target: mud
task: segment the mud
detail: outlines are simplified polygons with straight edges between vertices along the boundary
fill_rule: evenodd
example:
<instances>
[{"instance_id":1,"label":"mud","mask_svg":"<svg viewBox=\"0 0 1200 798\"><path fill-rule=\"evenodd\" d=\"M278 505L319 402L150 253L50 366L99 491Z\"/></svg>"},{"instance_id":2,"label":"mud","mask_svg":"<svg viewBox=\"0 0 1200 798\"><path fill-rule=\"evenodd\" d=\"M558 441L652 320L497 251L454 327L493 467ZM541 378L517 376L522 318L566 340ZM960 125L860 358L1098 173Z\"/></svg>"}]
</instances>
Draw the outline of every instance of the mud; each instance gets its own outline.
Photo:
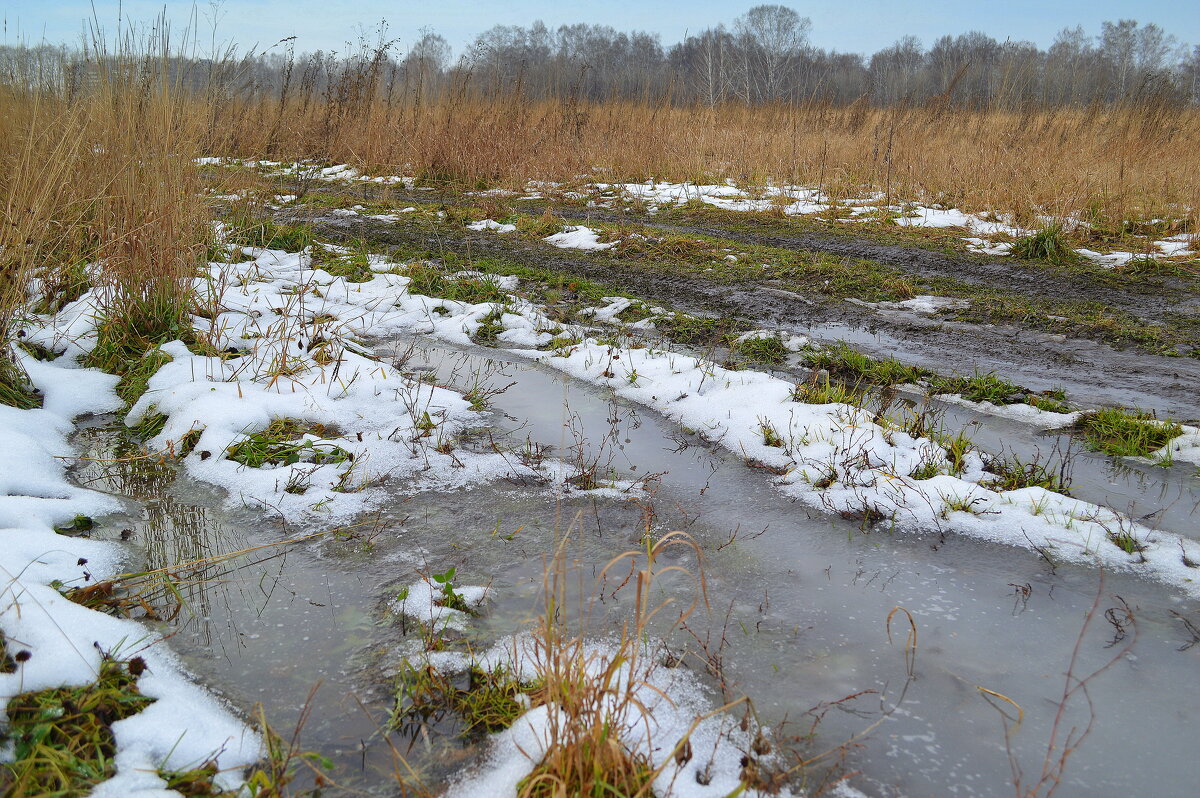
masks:
<instances>
[{"instance_id":1,"label":"mud","mask_svg":"<svg viewBox=\"0 0 1200 798\"><path fill-rule=\"evenodd\" d=\"M678 235L701 235L746 244L876 262L923 279L947 279L1034 299L1060 297L1085 298L1146 320L1164 320L1171 314L1196 315L1200 310L1200 283L1167 276L1146 277L1123 285L1115 285L1115 275L1106 275L1099 266L1096 273L1044 263L948 251L923 245L920 239L895 244L888 236L871 237L856 234L852 229L803 229L793 220L766 220L750 214L724 225L711 220L665 220L648 215L598 207L583 208L539 201L521 201L514 210L519 213L537 215L548 209L560 218L574 222L634 223L650 229ZM451 205L466 205L474 198L420 191L388 195L392 201L425 203L435 200ZM379 194L376 188L359 189L365 201Z\"/></svg>"},{"instance_id":2,"label":"mud","mask_svg":"<svg viewBox=\"0 0 1200 798\"><path fill-rule=\"evenodd\" d=\"M1084 406L1107 405L1135 406L1186 420L1200 417L1200 359L1153 355L1139 350L1118 350L1101 343L1010 326L943 321L904 311L884 311L820 297L806 297L769 284L718 282L697 277L649 270L596 253L583 253L485 233L380 222L360 217L329 216L306 217L324 236L340 241L364 240L379 248L415 246L473 256L497 257L610 285L651 302L665 303L684 312L741 319L754 326L777 328L822 341L852 338L856 346L871 355L888 355L942 372L992 372L1034 390L1063 388L1074 403ZM924 250L895 247L911 258L946 258ZM1056 293L1065 289L1054 283Z\"/></svg>"},{"instance_id":3,"label":"mud","mask_svg":"<svg viewBox=\"0 0 1200 798\"><path fill-rule=\"evenodd\" d=\"M756 233L718 225L661 223L642 219L640 223L647 227L681 235L702 235L721 238L746 244L832 255L844 258L878 262L917 277L930 279L947 278L974 285L998 289L1006 293L1038 298L1057 296L1085 297L1142 318L1157 319L1172 311L1176 302L1187 298L1186 294L1173 297L1168 303L1161 294L1146 290L1157 286L1174 292L1187 289L1179 282L1159 286L1137 285L1125 290L1104 285L1088 275L1011 259L945 253L910 244L892 244L838 232L803 231L792 234ZM556 214L573 221L628 221L628 217L617 213L592 209L582 213L556 208Z\"/></svg>"}]
</instances>

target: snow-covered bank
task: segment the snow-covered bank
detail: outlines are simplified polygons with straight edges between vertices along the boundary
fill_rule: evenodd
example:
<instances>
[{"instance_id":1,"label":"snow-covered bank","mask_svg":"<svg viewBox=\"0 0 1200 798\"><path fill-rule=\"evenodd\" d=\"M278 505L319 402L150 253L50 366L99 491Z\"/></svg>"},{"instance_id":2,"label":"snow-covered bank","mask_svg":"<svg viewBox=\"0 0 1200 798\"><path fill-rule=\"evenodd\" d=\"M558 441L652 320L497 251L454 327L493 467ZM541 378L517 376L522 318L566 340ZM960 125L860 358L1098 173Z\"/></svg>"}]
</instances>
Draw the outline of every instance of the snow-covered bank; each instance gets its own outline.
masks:
<instances>
[{"instance_id":1,"label":"snow-covered bank","mask_svg":"<svg viewBox=\"0 0 1200 798\"><path fill-rule=\"evenodd\" d=\"M768 792L744 785L743 766L748 761L765 773L785 766L782 757L763 741L770 739L771 730L740 720L741 711L719 711L711 692L690 668L663 665L663 653L650 644L635 651L612 640L567 642L575 666L587 674L589 686L603 696L596 703L597 713L613 723L616 736L630 753L658 773L652 782L657 798L717 798L733 794L793 796L791 789ZM519 783L533 771L553 743L562 742L563 728L578 733L560 708L549 702L527 710L507 729L492 736L482 762L462 774L447 788L447 798L485 798L517 794ZM524 634L500 640L489 650L473 656L446 651L414 653L407 658L411 664L428 665L445 674L459 674L473 667L485 672L501 672L524 684L538 683L554 654L534 635Z\"/></svg>"},{"instance_id":2,"label":"snow-covered bank","mask_svg":"<svg viewBox=\"0 0 1200 798\"><path fill-rule=\"evenodd\" d=\"M510 294L500 301L472 303L411 293L404 265L374 261L375 278L355 284L306 267L307 254L263 252L252 262L219 268L235 272L213 327L221 332L219 347L253 348L255 353L221 363L208 360L164 370L129 419L136 422L153 406L175 408L157 443L166 445L197 425L198 412L178 410L190 402L254 405L254 418L220 410L185 463L195 474L217 482L270 488L282 507L312 505L313 495L295 499L283 495L281 474L253 475L220 455L202 460L204 450L216 454L239 435L284 414L341 426L351 434L329 439L367 462L362 476L367 482L393 474L464 486L496 472L499 462L441 455L436 446L414 448L426 409L436 418L437 434L449 436L468 427L473 414L455 393L401 381L388 368L346 349L325 365L307 362L303 342L327 338L334 327L344 336L409 332L467 346L484 328L513 354L530 358L657 411L748 460L768 467L778 488L812 506L903 532L952 532L1041 552L1057 558L1143 573L1200 596L1194 563L1200 562L1200 543L1144 527L1115 511L1035 487L1004 491L996 489L980 455L969 452L961 469L953 467L945 447L851 405L794 402L792 382L759 372L730 370L701 359L669 351L611 345L577 327L565 329L528 302ZM246 361L276 358L283 351L305 367L252 385L230 383L228 369L256 372ZM320 511L360 510L366 503L322 485ZM283 317L310 321L284 335L277 328ZM207 375L191 387L180 383L185 373ZM271 308L301 303L304 309L272 313ZM261 402L233 398L236 391L261 397ZM504 278L504 290L512 290L514 278ZM315 470L324 483L333 475Z\"/></svg>"},{"instance_id":3,"label":"snow-covered bank","mask_svg":"<svg viewBox=\"0 0 1200 798\"><path fill-rule=\"evenodd\" d=\"M104 655L123 660L139 655L148 666L136 681L140 692L156 701L140 713L112 724L117 747L115 776L94 789L97 796L172 795L157 770L186 771L215 759L219 768L218 785L234 790L242 783L241 771L262 757L262 740L226 707L193 682L158 635L137 622L113 617L84 607L63 597L57 586L78 587L111 578L124 570L127 556L120 545L58 534L54 528L69 526L76 516L97 517L120 509L120 503L111 496L77 487L67 479L66 466L74 452L68 441L74 419L82 414L112 412L124 405L113 391L117 377L78 367L70 354L46 364L21 354L21 363L44 396L44 408L23 411L0 404L0 522L0 623L10 655L23 652L12 673L0 673L0 704L23 692L89 684L97 679ZM75 335L86 334L70 311L62 317ZM40 336L53 340L44 328Z\"/></svg>"}]
</instances>

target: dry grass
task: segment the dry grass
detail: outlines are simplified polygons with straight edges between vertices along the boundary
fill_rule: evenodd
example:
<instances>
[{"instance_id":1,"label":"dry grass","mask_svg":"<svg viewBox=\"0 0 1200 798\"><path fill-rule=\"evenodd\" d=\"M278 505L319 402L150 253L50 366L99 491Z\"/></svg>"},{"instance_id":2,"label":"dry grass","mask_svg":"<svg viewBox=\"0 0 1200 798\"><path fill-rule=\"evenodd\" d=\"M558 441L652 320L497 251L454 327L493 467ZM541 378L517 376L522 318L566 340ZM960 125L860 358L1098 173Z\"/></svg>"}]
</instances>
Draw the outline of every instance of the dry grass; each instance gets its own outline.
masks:
<instances>
[{"instance_id":1,"label":"dry grass","mask_svg":"<svg viewBox=\"0 0 1200 798\"><path fill-rule=\"evenodd\" d=\"M138 359L156 344L185 334L191 327L188 311L194 278L211 236L210 218L193 161L205 121L169 76L169 43L163 36L144 40L122 40L99 60L89 90L76 95L35 82L10 82L0 85L0 290L0 347L7 349L15 333L14 323L27 298L31 277L40 279L38 310L52 312L92 287L99 287L100 341L91 363L120 373L124 363ZM20 382L8 366L6 383Z\"/></svg>"},{"instance_id":2,"label":"dry grass","mask_svg":"<svg viewBox=\"0 0 1200 798\"><path fill-rule=\"evenodd\" d=\"M526 178L567 179L600 166L615 179L778 180L823 187L834 198L855 195L870 186L884 193L891 201L920 200L977 211L1011 212L1027 222L1040 212L1060 217L1075 212L1108 226L1126 218L1175 217L1200 204L1200 110L1157 107L971 111L962 109L795 106L696 108L614 102L586 105L571 101L483 100L457 94L421 105L367 99L365 91L355 100L331 98L333 109L298 98L278 102L258 101L227 105L209 146L220 154L288 158L311 156L394 173L406 165L418 176L452 180L466 186L523 182ZM270 119L281 113L285 123L273 127Z\"/></svg>"},{"instance_id":3,"label":"dry grass","mask_svg":"<svg viewBox=\"0 0 1200 798\"><path fill-rule=\"evenodd\" d=\"M636 590L634 612L621 631L617 645L611 650L588 645L587 634L595 604L585 601L575 619L568 610L569 578L565 536L544 576L545 607L536 635L532 656L540 687L539 700L552 708L547 717L545 756L518 786L519 798L563 798L570 796L633 798L652 795L651 784L660 771L622 738L626 733L643 734L647 711L639 696L646 694L648 672L654 667L644 641L650 639L650 623L672 602L654 603L654 581L675 571L695 586L695 595L670 626L679 627L706 600L700 550L694 541L683 533L672 532L655 541L648 540L643 551L629 551L609 562L598 577L601 583L628 568L629 575L624 582ZM659 563L675 549L690 551L696 557L697 571Z\"/></svg>"}]
</instances>

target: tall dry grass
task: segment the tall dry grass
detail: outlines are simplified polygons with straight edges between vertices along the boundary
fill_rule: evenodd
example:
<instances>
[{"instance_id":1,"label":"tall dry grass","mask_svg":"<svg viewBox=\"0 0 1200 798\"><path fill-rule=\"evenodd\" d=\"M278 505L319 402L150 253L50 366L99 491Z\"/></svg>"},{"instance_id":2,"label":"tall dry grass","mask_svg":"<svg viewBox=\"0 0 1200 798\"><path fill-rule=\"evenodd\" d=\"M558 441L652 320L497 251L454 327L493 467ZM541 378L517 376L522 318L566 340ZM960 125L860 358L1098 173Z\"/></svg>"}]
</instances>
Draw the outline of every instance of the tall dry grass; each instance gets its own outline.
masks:
<instances>
[{"instance_id":1,"label":"tall dry grass","mask_svg":"<svg viewBox=\"0 0 1200 798\"><path fill-rule=\"evenodd\" d=\"M228 103L208 145L214 154L281 158L321 158L394 174L400 170L470 185L519 183L529 179L568 180L598 168L615 179L776 181L819 186L837 198L878 190L893 202L918 201L981 211L1012 213L1022 220L1079 213L1101 222L1161 216L1194 216L1200 196L1200 110L1154 105L1057 109L976 111L944 107L796 106L695 108L618 102L584 104L570 99L532 102L517 98L489 99L451 90L428 102L400 102L377 98L368 88L319 96Z\"/></svg>"},{"instance_id":2,"label":"tall dry grass","mask_svg":"<svg viewBox=\"0 0 1200 798\"><path fill-rule=\"evenodd\" d=\"M9 350L19 321L18 316L29 297L30 280L39 274L47 284L55 284L64 275L79 261L86 246L85 219L87 202L79 195L73 182L82 144L82 116L77 110L45 98L21 96L10 88L0 89L0 105L6 109L0 116L0 402L29 408L37 403L25 377Z\"/></svg>"},{"instance_id":3,"label":"tall dry grass","mask_svg":"<svg viewBox=\"0 0 1200 798\"><path fill-rule=\"evenodd\" d=\"M21 309L51 311L96 287L100 341L91 358L94 364L119 372L124 361L141 356L148 347L189 331L192 284L211 237L210 218L193 161L204 133L203 118L197 118L197 100L184 94L171 79L168 36L161 32L142 39L124 38L109 53L98 43L85 92L29 77L11 76L0 86L0 348L5 350L6 372L0 381L20 388L10 349ZM38 303L30 306L30 288L36 277Z\"/></svg>"},{"instance_id":4,"label":"tall dry grass","mask_svg":"<svg viewBox=\"0 0 1200 798\"><path fill-rule=\"evenodd\" d=\"M124 43L115 57L99 59L98 86L88 98L88 164L96 178L95 200L89 221L99 268L97 282L101 309L98 343L90 358L94 365L119 371L119 364L141 356L150 346L190 334L193 283L211 242L211 215L194 162L204 128L204 119L195 114L195 105L170 77L168 43L165 38L149 43Z\"/></svg>"}]
</instances>

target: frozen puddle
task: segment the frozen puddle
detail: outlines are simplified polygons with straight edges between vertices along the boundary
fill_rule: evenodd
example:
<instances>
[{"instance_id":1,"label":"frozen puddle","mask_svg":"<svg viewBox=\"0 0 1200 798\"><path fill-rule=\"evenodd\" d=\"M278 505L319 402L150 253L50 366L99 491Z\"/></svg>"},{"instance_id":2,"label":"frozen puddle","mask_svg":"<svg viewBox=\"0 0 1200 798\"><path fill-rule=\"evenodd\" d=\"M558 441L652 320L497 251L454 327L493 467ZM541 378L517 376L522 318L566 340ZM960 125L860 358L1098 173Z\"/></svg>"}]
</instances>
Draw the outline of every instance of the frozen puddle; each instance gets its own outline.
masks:
<instances>
[{"instance_id":1,"label":"frozen puddle","mask_svg":"<svg viewBox=\"0 0 1200 798\"><path fill-rule=\"evenodd\" d=\"M171 644L208 685L244 709L261 701L278 729L289 731L310 688L320 682L302 744L334 758L338 782L349 789L386 789L394 761L377 725L390 709L392 680L400 659L414 649L387 607L418 574L456 568L463 584L488 584L489 604L466 631L481 649L521 629L538 607L543 557L566 527L573 529L571 558L594 569L639 543L647 504L653 502L655 533L684 528L704 548L712 614L688 621L696 637L678 634L666 642L709 686L713 706L722 700L698 655L697 638L708 641L731 695L750 695L762 722L801 735L822 715L812 753L833 747L889 714L848 756L851 784L870 795L911 794L993 795L1010 780L999 717L977 687L1007 695L1025 710L1024 724L1012 743L1027 772L1038 772L1072 648L1097 591L1097 571L1089 566L1049 566L1024 550L940 534L863 534L858 525L792 501L771 486L762 473L661 418L537 364L405 340L391 346L407 356L404 368L459 388L512 386L491 398L490 435L503 447L533 442L567 463L578 458L626 480L656 473L649 500L574 493L497 481L465 489L413 493L396 482L374 522L349 535L266 552L243 567L193 586L187 609L167 627L179 631ZM1200 708L1196 690L1163 691L1163 684L1194 685L1196 649L1178 650L1192 639L1181 617L1200 622L1194 606L1173 589L1127 574L1108 574L1099 614L1125 600L1139 618L1136 649L1089 685L1096 712L1095 731L1070 761L1060 795L1128 794L1139 790L1165 796L1191 795L1191 731ZM188 478L144 484L120 473L105 482L109 491L151 499L142 518L113 519L112 529L128 523L152 563L163 564L275 542L290 532L281 520L226 503L221 493ZM464 746L433 722L428 735L391 734L391 742L436 788L475 770L492 748L490 739ZM1108 661L1118 629L1096 616L1082 647L1080 676ZM910 680L900 632L889 646L885 618L898 605L913 613L920 639ZM592 621L600 638L630 609L619 596L604 605ZM824 712L822 705L863 690L876 691ZM1131 739L1138 740L1139 768L1125 768ZM100 487L93 463L76 477Z\"/></svg>"},{"instance_id":2,"label":"frozen puddle","mask_svg":"<svg viewBox=\"0 0 1200 798\"><path fill-rule=\"evenodd\" d=\"M76 437L99 454L79 462L76 483L143 502L144 516L109 515L97 537L129 541L187 590L162 596L159 626L206 685L244 710L261 700L275 726L286 729L305 717L303 743L340 763L339 782L351 789L382 789L403 756L431 787L505 795L534 763L512 754L554 715L547 710L507 736L461 738L451 718L435 717L380 730L395 705L395 679L426 647L418 622L438 623L475 653L530 628L550 553L561 550L572 563L573 598L561 606L589 619L579 632L602 648L633 609L623 580L604 567L646 541L682 529L703 552L709 612L691 615L681 631L665 615L647 630L647 683L667 693L657 717L667 739L646 741L648 759L663 766L659 794L725 795L742 756L757 766L838 748L867 792L986 794L1009 779L999 708L1022 706L1023 724L1010 749L1026 772L1039 772L1065 679L1085 681L1097 720L1094 734L1072 760L1061 792L1086 795L1100 785L1132 791L1146 780L1116 767L1131 732L1153 748L1140 759L1162 780L1161 795L1187 784L1182 741L1200 698L1186 689L1164 716L1161 682L1187 685L1199 621L1192 601L1197 547L1180 512L1136 521L1115 511L1132 492L1110 496L1100 475L1086 475L1092 504L1033 489L988 489L981 456L970 453L952 470L943 446L850 405L795 402L791 381L658 349L601 343L582 325L559 325L542 309L510 294L515 278L430 273L372 258L373 279L353 284L312 266L308 254L266 251L238 266L212 266L228 286L209 322L218 357L197 355L178 342L162 347L166 362L124 421L147 426L150 447L176 453L179 472L142 460L139 474L109 455L118 433L88 430ZM700 757L661 758L687 719L744 694L757 702L746 726L758 751L730 727ZM86 297L55 320L72 347L89 345ZM1087 726L1087 705L1077 694L1064 711L1070 724ZM655 587L664 597L691 583L669 571ZM1193 500L1195 487L1173 472L1160 483ZM456 616L434 599L447 583L458 588ZM806 775L836 777L839 753ZM67 393L48 392L47 408L68 411ZM118 506L111 498L88 493L97 514ZM1080 628L1086 632L1070 677L1064 676ZM1030 436L997 434L994 440L1028 447ZM318 682L326 683L305 714L302 697ZM758 744L758 725L773 731L771 746ZM663 565L700 566L673 553ZM473 340L492 340L509 351L482 349ZM660 682L656 668L684 669Z\"/></svg>"}]
</instances>

